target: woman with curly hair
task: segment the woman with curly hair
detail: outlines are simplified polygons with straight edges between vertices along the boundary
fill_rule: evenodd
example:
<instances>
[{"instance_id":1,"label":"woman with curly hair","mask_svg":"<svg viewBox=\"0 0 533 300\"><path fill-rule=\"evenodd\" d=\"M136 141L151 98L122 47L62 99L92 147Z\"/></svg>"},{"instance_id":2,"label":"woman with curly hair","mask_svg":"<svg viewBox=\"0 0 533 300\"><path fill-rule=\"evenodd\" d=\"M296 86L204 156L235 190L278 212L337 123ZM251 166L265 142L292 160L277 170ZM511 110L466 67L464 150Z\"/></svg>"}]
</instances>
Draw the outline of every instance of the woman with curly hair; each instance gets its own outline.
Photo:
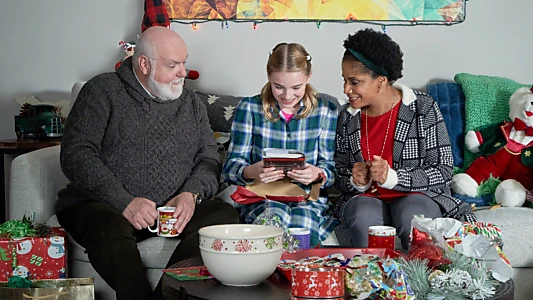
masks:
<instances>
[{"instance_id":1,"label":"woman with curly hair","mask_svg":"<svg viewBox=\"0 0 533 300\"><path fill-rule=\"evenodd\" d=\"M408 249L412 217L417 214L432 218L444 216L471 221L475 220L470 206L451 196L449 185L453 174L453 159L447 130L438 106L430 96L395 82L402 77L403 61L401 48L387 35L367 28L350 35L344 42L345 51L342 61L342 75L344 79L344 92L350 100L340 111L336 134L336 148L335 161L338 174L336 187L344 193L335 210L336 214L349 229L352 247L368 247L368 227L376 225L395 226L403 248Z\"/></svg>"},{"instance_id":2,"label":"woman with curly hair","mask_svg":"<svg viewBox=\"0 0 533 300\"><path fill-rule=\"evenodd\" d=\"M317 201L295 202L284 203L270 200L264 200L251 204L234 204L244 222L251 223L264 212L279 216L284 226L310 229L312 248L328 237L339 222L330 213L331 206L324 188L332 186L335 179L334 152L334 143L338 109L334 103L319 96L314 88L309 84L312 68L311 56L302 45L295 43L280 43L271 51L267 64L268 81L263 88L260 95L244 98L237 106L232 127L228 157L223 168L224 179L231 184L243 186L257 181L267 183L285 179L292 180L309 194L313 183L322 182L321 194ZM265 148L297 149L305 154L305 169L285 171L272 167L265 167L263 163L263 152Z\"/></svg>"}]
</instances>

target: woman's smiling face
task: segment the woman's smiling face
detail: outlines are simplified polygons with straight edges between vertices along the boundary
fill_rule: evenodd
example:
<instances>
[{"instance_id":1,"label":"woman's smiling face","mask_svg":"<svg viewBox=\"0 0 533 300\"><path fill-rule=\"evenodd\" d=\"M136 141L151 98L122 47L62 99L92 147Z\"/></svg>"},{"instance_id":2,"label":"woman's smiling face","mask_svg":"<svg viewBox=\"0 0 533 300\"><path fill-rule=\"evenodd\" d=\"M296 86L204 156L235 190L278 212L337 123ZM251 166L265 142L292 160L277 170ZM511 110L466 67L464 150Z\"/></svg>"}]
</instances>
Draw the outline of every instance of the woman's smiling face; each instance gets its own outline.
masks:
<instances>
[{"instance_id":1,"label":"woman's smiling face","mask_svg":"<svg viewBox=\"0 0 533 300\"><path fill-rule=\"evenodd\" d=\"M344 81L343 92L347 95L351 108L358 109L367 106L375 101L378 89L378 78L373 78L371 74L366 71L364 66L360 62L351 60L343 60L342 65L342 76Z\"/></svg>"}]
</instances>

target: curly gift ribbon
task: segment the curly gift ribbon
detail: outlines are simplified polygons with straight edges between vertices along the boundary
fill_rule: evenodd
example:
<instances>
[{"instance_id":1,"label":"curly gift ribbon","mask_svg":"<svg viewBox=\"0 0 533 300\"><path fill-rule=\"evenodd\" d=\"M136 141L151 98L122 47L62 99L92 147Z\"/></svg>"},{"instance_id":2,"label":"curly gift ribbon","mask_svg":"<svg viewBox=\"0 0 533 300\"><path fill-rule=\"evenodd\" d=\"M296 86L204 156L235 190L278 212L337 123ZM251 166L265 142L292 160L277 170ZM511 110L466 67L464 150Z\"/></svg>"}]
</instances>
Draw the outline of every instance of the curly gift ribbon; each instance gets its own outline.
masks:
<instances>
[{"instance_id":1,"label":"curly gift ribbon","mask_svg":"<svg viewBox=\"0 0 533 300\"><path fill-rule=\"evenodd\" d=\"M31 286L31 282L30 280L26 278L22 278L17 276L12 276L10 277L9 277L7 286L11 288L30 288Z\"/></svg>"},{"instance_id":2,"label":"curly gift ribbon","mask_svg":"<svg viewBox=\"0 0 533 300\"><path fill-rule=\"evenodd\" d=\"M0 236L7 236L11 238L20 238L24 237L35 236L36 232L31 225L22 221L18 220L10 220L0 225Z\"/></svg>"},{"instance_id":3,"label":"curly gift ribbon","mask_svg":"<svg viewBox=\"0 0 533 300\"><path fill-rule=\"evenodd\" d=\"M491 223L475 222L466 222L462 224L462 234L465 235L469 233L476 235L483 235L490 239L488 240L502 239L501 230L497 225Z\"/></svg>"}]
</instances>

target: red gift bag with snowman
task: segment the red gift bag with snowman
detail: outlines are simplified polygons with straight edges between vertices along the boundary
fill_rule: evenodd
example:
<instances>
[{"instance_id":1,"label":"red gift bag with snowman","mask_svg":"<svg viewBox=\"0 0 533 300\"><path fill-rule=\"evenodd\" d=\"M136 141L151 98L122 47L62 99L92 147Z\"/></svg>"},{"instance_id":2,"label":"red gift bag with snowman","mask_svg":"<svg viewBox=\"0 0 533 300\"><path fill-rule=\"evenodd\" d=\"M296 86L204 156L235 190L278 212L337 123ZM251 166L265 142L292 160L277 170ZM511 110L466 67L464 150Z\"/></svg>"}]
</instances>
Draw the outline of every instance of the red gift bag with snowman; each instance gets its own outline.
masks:
<instances>
[{"instance_id":1,"label":"red gift bag with snowman","mask_svg":"<svg viewBox=\"0 0 533 300\"><path fill-rule=\"evenodd\" d=\"M42 237L21 237L23 238L0 237L0 281L5 282L12 276L16 276L30 280L43 279L59 279L66 278L67 258L67 232L61 227L52 227L49 235Z\"/></svg>"}]
</instances>

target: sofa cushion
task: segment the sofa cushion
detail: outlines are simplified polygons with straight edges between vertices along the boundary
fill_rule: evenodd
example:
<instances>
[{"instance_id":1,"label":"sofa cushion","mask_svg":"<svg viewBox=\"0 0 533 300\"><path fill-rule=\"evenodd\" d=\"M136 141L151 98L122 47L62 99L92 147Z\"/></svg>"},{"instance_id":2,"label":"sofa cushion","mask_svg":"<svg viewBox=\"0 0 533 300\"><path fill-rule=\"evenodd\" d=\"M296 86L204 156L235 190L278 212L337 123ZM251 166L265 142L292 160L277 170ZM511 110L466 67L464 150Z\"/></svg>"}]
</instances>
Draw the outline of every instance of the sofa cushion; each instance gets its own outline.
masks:
<instances>
[{"instance_id":1,"label":"sofa cushion","mask_svg":"<svg viewBox=\"0 0 533 300\"><path fill-rule=\"evenodd\" d=\"M526 85L520 84L512 80L506 78L490 76L476 75L465 73L460 73L455 75L454 79L461 87L465 96L465 132L478 129L482 126L503 121L508 119L509 110L508 103L510 97L517 89ZM468 167L476 156L464 148L464 166Z\"/></svg>"},{"instance_id":2,"label":"sofa cushion","mask_svg":"<svg viewBox=\"0 0 533 300\"><path fill-rule=\"evenodd\" d=\"M237 105L243 97L228 95L210 94L199 91L195 91L206 107L209 120L212 129L215 133L215 136L220 144L226 144L227 141L220 142L221 138L227 137L229 142L229 134L231 130L231 126L233 121L234 112ZM224 135L225 132L228 135Z\"/></svg>"},{"instance_id":3,"label":"sofa cushion","mask_svg":"<svg viewBox=\"0 0 533 300\"><path fill-rule=\"evenodd\" d=\"M475 214L480 222L486 222L496 224L501 228L503 241L504 245L503 250L510 262L513 268L529 268L533 267L533 255L527 254L533 246L533 215L533 209L524 207L503 207L498 209L488 210L477 210Z\"/></svg>"},{"instance_id":4,"label":"sofa cushion","mask_svg":"<svg viewBox=\"0 0 533 300\"><path fill-rule=\"evenodd\" d=\"M452 146L452 152L455 166L461 168L463 165L464 133L464 123L465 111L464 106L465 102L465 98L461 88L458 84L443 82L441 83L431 84L427 85L427 92L437 103L441 112L446 125Z\"/></svg>"},{"instance_id":5,"label":"sofa cushion","mask_svg":"<svg viewBox=\"0 0 533 300\"><path fill-rule=\"evenodd\" d=\"M171 255L180 242L180 239L176 238L153 237L145 240L137 244L144 267L152 269L161 269L165 268ZM73 239L69 235L69 259L77 261L89 262L88 256L85 252L85 248L80 245ZM45 223L49 226L60 226L56 216L54 215Z\"/></svg>"}]
</instances>

